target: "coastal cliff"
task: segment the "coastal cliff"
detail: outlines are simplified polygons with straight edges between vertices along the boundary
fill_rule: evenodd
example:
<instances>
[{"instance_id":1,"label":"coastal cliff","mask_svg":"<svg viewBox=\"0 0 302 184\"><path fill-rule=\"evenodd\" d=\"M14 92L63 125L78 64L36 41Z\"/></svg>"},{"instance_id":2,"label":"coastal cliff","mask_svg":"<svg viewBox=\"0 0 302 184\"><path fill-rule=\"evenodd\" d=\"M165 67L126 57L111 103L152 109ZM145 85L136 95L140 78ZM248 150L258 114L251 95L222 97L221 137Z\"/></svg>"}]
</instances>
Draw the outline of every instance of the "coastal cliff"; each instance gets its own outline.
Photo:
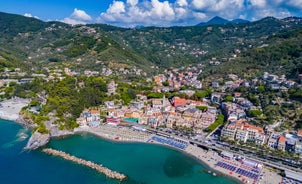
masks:
<instances>
[{"instance_id":1,"label":"coastal cliff","mask_svg":"<svg viewBox=\"0 0 302 184\"><path fill-rule=\"evenodd\" d=\"M30 128L31 129L35 127L35 125L33 121L27 118L26 118L21 114L20 113L18 119L15 120L15 122L16 122L26 127L26 128Z\"/></svg>"},{"instance_id":2,"label":"coastal cliff","mask_svg":"<svg viewBox=\"0 0 302 184\"><path fill-rule=\"evenodd\" d=\"M24 149L29 150L34 150L40 147L45 145L49 142L50 138L50 134L42 134L37 131L35 131L30 138L27 144Z\"/></svg>"},{"instance_id":3,"label":"coastal cliff","mask_svg":"<svg viewBox=\"0 0 302 184\"><path fill-rule=\"evenodd\" d=\"M36 131L33 133L28 141L28 142L24 149L29 150L34 150L40 147L45 145L49 142L51 138L64 137L64 136L73 135L74 133L73 131L61 130L60 130L55 126L54 126L50 128L49 127L50 133L45 134L39 133L41 132Z\"/></svg>"},{"instance_id":4,"label":"coastal cliff","mask_svg":"<svg viewBox=\"0 0 302 184\"><path fill-rule=\"evenodd\" d=\"M45 145L49 142L51 138L58 138L67 136L75 134L74 133L74 132L70 130L60 130L59 126L55 123L55 118L50 118L49 120L39 124L35 123L29 118L28 118L22 114L20 114L17 122L18 122L27 127L30 128L36 129L36 131L32 134L30 139L29 139L27 144L24 149L29 150L33 150Z\"/></svg>"}]
</instances>

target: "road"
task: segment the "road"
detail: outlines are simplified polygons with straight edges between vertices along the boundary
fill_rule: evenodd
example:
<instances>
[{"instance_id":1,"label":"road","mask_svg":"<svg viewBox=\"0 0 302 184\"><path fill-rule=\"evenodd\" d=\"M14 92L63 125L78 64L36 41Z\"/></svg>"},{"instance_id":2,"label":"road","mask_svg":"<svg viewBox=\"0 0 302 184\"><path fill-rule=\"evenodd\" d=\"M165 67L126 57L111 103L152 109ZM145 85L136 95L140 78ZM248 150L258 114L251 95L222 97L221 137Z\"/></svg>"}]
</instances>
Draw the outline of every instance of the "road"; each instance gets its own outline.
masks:
<instances>
[{"instance_id":1,"label":"road","mask_svg":"<svg viewBox=\"0 0 302 184\"><path fill-rule=\"evenodd\" d=\"M191 143L192 144L207 148L212 150L219 151L226 151L243 157L248 158L255 161L260 162L268 166L281 170L288 170L302 173L302 169L295 167L288 166L281 163L277 164L274 162L257 157L253 155L248 155L240 153L230 149L230 147L224 147L224 148L212 145L210 145L204 142L200 142L189 139L182 137L169 133L159 130L152 129L147 127L144 127L151 132L159 133L172 137L176 137L180 139L185 140Z\"/></svg>"}]
</instances>

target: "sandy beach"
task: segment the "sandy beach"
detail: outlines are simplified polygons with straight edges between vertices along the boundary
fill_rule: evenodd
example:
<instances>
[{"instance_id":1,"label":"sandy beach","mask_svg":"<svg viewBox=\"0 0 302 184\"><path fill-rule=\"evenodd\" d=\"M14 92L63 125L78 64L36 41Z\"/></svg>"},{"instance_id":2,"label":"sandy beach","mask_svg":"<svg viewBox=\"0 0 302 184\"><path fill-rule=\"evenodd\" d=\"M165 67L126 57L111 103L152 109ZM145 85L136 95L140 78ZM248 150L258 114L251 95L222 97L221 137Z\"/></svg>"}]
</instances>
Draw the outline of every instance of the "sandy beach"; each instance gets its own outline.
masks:
<instances>
[{"instance_id":1,"label":"sandy beach","mask_svg":"<svg viewBox=\"0 0 302 184\"><path fill-rule=\"evenodd\" d=\"M248 171L251 169L246 167L239 162L234 159L230 159L226 160L213 151L207 151L194 145L188 144L185 150L179 150L191 155L199 160L203 163L210 167L214 174L215 175L222 175L233 178L242 183L272 184L278 184L282 181L282 177L278 174L270 169L264 166L261 170L259 174L261 177L257 180L244 176L235 172L230 172L230 170L217 166L217 162L223 162L238 168L242 168ZM150 138L155 135L149 133L135 130L125 127L119 127L104 125L100 126L102 127L96 128L84 127L80 127L74 130L75 133L79 133L84 132L90 133L100 137L116 141L137 142L143 142L147 143ZM161 143L154 141L148 143L162 144ZM170 146L165 144L163 145Z\"/></svg>"},{"instance_id":2,"label":"sandy beach","mask_svg":"<svg viewBox=\"0 0 302 184\"><path fill-rule=\"evenodd\" d=\"M135 142L147 142L152 136L152 134L145 132L135 130L125 127L118 127L107 125L103 125L99 128L85 127L81 127L74 129L74 133L78 133L85 132L93 134L100 137L116 141Z\"/></svg>"},{"instance_id":3,"label":"sandy beach","mask_svg":"<svg viewBox=\"0 0 302 184\"><path fill-rule=\"evenodd\" d=\"M14 98L12 99L6 100L1 102L0 111L0 118L2 119L14 121L18 121L17 120L19 117L19 113L23 107L27 106L29 104L30 100L31 99Z\"/></svg>"},{"instance_id":4,"label":"sandy beach","mask_svg":"<svg viewBox=\"0 0 302 184\"><path fill-rule=\"evenodd\" d=\"M232 177L242 182L243 183L247 183L268 184L278 184L282 181L282 177L278 174L275 172L264 166L261 171L260 174L261 176L259 180L255 181L255 180L237 173L221 167L217 166L217 162L222 162L227 164L238 168L242 168L250 172L251 168L248 168L241 163L231 158L232 159L227 159L223 158L213 151L206 151L200 148L193 145L189 145L185 151L189 154L192 155L200 160L211 168L226 176Z\"/></svg>"}]
</instances>

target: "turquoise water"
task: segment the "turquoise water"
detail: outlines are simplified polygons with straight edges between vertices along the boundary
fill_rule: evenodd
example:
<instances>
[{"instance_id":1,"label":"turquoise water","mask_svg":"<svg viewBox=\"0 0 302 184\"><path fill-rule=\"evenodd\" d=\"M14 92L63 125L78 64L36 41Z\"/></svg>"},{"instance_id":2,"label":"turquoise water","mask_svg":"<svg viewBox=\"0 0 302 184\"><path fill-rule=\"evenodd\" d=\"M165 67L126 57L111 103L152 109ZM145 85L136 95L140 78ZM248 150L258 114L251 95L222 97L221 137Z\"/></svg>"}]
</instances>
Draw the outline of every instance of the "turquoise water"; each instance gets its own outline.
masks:
<instances>
[{"instance_id":1,"label":"turquoise water","mask_svg":"<svg viewBox=\"0 0 302 184\"><path fill-rule=\"evenodd\" d=\"M178 151L163 146L138 143L117 143L104 140L89 134L77 135L63 139L51 141L47 146L56 149L61 150L74 155L78 157L90 160L127 175L128 179L121 183L130 184L198 184L202 183L209 184L232 184L236 182L225 177L213 176L205 172L199 172L197 171L206 169L203 165L193 158ZM60 158L44 154L40 150L28 152L21 151L28 140L21 136L24 134L30 135L30 131L26 131L19 125L13 122L0 120L0 183L4 183L15 184L15 183L30 184L40 183L47 184L65 184L70 183L105 184L118 183L116 180L109 179L93 170Z\"/></svg>"}]
</instances>

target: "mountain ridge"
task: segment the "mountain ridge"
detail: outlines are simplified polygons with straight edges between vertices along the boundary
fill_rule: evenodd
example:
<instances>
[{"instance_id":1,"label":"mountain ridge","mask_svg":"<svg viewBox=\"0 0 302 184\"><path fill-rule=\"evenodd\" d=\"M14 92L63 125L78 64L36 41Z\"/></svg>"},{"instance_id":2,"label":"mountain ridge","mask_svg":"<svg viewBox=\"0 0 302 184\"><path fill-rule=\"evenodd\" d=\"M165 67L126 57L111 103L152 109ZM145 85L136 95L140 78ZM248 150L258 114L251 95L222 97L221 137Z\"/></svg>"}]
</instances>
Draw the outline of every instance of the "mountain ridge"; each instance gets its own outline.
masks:
<instances>
[{"instance_id":1,"label":"mountain ridge","mask_svg":"<svg viewBox=\"0 0 302 184\"><path fill-rule=\"evenodd\" d=\"M210 30L207 26L186 26L164 27L122 28L104 24L93 24L72 26L59 22L44 22L37 19L24 17L19 15L0 13L0 56L5 59L0 59L0 67L15 67L22 66L29 69L39 69L45 66L56 67L68 66L75 70L82 71L86 69L100 70L105 67L119 66L128 67L137 67L149 72L157 72L149 66L162 68L179 67L192 64L199 64L207 66L204 71L214 74L220 66L214 67L208 66L213 57L217 59L222 66L227 65L228 61L232 59L238 60L240 57L251 50L263 47L267 45L275 45L283 39L291 39L294 34L287 33L302 28L302 19L297 17L290 17L283 19L277 19L270 17L253 22L244 22L244 20L237 20L222 24L212 25ZM211 23L219 23L226 22L227 20L217 17L212 19ZM283 38L278 38L275 44L270 38L275 35L283 35Z\"/></svg>"},{"instance_id":2,"label":"mountain ridge","mask_svg":"<svg viewBox=\"0 0 302 184\"><path fill-rule=\"evenodd\" d=\"M214 17L208 21L206 22L202 22L196 25L197 26L201 26L216 25L222 25L230 23L246 23L250 22L250 21L242 19L235 19L230 21L221 17L217 16Z\"/></svg>"},{"instance_id":3,"label":"mountain ridge","mask_svg":"<svg viewBox=\"0 0 302 184\"><path fill-rule=\"evenodd\" d=\"M216 16L214 17L208 21L206 22L202 22L196 25L196 26L200 26L215 25L219 25L229 23L229 21L225 19L218 16Z\"/></svg>"}]
</instances>

